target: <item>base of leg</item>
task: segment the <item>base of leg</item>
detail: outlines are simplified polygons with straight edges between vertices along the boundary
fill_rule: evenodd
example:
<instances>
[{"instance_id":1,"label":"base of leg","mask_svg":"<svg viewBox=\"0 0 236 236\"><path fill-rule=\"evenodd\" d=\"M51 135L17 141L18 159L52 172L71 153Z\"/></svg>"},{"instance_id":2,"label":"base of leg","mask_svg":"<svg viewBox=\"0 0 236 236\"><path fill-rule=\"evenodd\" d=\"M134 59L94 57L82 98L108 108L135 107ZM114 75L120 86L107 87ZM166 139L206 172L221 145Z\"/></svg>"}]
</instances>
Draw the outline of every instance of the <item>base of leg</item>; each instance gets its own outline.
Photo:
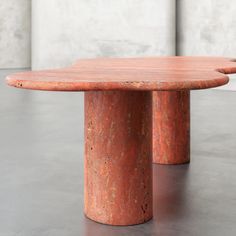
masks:
<instances>
[{"instance_id":1,"label":"base of leg","mask_svg":"<svg viewBox=\"0 0 236 236\"><path fill-rule=\"evenodd\" d=\"M112 225L131 225L143 223L152 218L152 132L152 123L151 92L141 92L103 91L96 92L85 92L85 189L84 193L85 197L85 215L89 218L100 223Z\"/></svg>"},{"instance_id":2,"label":"base of leg","mask_svg":"<svg viewBox=\"0 0 236 236\"><path fill-rule=\"evenodd\" d=\"M159 91L157 92L153 92L153 162L160 164L182 164L190 162L190 91Z\"/></svg>"},{"instance_id":3,"label":"base of leg","mask_svg":"<svg viewBox=\"0 0 236 236\"><path fill-rule=\"evenodd\" d=\"M91 216L87 215L86 211L85 213L84 211L84 215L87 219L92 221L103 225L114 226L133 226L147 223L148 221L152 220L153 216L148 217L150 218L144 219L146 220L140 219L138 222L137 220L125 223L111 223L104 221L105 222L98 220L96 219L98 218L94 218Z\"/></svg>"}]
</instances>

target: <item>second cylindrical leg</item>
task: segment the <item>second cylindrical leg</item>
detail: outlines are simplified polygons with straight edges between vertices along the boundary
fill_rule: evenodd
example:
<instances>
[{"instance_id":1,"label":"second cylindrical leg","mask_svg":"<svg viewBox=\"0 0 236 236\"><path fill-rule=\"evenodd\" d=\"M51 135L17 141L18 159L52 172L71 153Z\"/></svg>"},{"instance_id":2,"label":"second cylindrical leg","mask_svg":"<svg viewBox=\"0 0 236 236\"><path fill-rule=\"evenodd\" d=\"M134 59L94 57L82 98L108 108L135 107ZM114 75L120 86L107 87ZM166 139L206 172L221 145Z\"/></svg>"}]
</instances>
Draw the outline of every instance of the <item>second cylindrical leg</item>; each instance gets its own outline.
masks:
<instances>
[{"instance_id":1,"label":"second cylindrical leg","mask_svg":"<svg viewBox=\"0 0 236 236\"><path fill-rule=\"evenodd\" d=\"M153 162L161 164L179 164L188 163L190 160L190 91L158 91L153 93Z\"/></svg>"}]
</instances>

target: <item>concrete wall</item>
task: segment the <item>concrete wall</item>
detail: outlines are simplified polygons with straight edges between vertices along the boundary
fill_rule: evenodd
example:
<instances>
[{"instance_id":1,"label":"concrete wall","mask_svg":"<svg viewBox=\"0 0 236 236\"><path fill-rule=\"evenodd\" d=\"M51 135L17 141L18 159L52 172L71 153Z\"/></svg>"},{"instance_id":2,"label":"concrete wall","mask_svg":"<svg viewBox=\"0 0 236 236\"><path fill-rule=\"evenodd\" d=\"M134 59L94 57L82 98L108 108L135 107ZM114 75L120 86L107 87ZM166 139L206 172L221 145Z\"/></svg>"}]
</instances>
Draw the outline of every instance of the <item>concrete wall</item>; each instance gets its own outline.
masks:
<instances>
[{"instance_id":1,"label":"concrete wall","mask_svg":"<svg viewBox=\"0 0 236 236\"><path fill-rule=\"evenodd\" d=\"M31 0L0 0L0 62L0 68L19 68L30 67L30 56L31 52L30 40L31 10Z\"/></svg>"},{"instance_id":2,"label":"concrete wall","mask_svg":"<svg viewBox=\"0 0 236 236\"><path fill-rule=\"evenodd\" d=\"M32 65L34 69L65 66L70 64L78 58L101 57L123 57L161 55L171 55L175 54L175 0L121 0L117 1L111 0L70 0L69 2L64 0L32 0L32 21L33 25L32 34Z\"/></svg>"},{"instance_id":3,"label":"concrete wall","mask_svg":"<svg viewBox=\"0 0 236 236\"><path fill-rule=\"evenodd\" d=\"M198 55L227 56L236 57L236 1L230 0L178 0L178 53L182 55Z\"/></svg>"},{"instance_id":4,"label":"concrete wall","mask_svg":"<svg viewBox=\"0 0 236 236\"><path fill-rule=\"evenodd\" d=\"M223 56L236 58L236 1L230 0L177 0L178 6L177 5L178 16L178 27L177 25L178 36L177 51L178 55L198 55L219 56ZM219 87L217 89L236 90L236 75L232 75L229 84Z\"/></svg>"}]
</instances>

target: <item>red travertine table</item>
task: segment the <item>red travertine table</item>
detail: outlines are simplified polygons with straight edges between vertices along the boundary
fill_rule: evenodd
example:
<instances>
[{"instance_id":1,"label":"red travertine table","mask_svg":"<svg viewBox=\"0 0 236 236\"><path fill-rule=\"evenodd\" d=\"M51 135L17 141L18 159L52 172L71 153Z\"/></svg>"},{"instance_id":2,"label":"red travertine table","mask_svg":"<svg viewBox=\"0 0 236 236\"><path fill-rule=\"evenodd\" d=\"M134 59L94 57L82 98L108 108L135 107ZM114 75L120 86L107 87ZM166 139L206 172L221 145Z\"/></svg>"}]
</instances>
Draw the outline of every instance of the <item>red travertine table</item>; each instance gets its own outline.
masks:
<instances>
[{"instance_id":1,"label":"red travertine table","mask_svg":"<svg viewBox=\"0 0 236 236\"><path fill-rule=\"evenodd\" d=\"M204 89L219 86L227 83L229 79L225 74L236 72L236 64L233 60L225 58L209 57L157 57L155 58L111 59L96 59L80 60L72 66L62 69L17 73L7 77L7 83L11 86L28 89L55 91L85 91L85 167L84 211L87 217L98 222L113 225L129 225L142 223L152 219L152 152L154 163L176 164L189 162L190 144L190 89Z\"/></svg>"}]
</instances>

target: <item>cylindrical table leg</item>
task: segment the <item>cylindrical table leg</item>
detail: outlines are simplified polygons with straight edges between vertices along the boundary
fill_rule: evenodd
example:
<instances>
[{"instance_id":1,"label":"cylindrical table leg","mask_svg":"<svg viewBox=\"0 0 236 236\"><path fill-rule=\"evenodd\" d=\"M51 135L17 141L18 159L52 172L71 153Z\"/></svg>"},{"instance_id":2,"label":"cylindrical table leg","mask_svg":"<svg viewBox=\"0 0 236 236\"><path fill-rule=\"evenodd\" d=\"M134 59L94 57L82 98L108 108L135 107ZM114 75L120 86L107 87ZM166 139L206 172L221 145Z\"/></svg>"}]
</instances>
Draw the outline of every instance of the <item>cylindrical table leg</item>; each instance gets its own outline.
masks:
<instances>
[{"instance_id":1,"label":"cylindrical table leg","mask_svg":"<svg viewBox=\"0 0 236 236\"><path fill-rule=\"evenodd\" d=\"M84 192L85 196L85 214L88 218L101 223L113 225L132 225L146 222L152 218L152 119L151 92L119 91L96 91L94 92L85 92L85 188Z\"/></svg>"},{"instance_id":2,"label":"cylindrical table leg","mask_svg":"<svg viewBox=\"0 0 236 236\"><path fill-rule=\"evenodd\" d=\"M153 162L160 164L179 164L188 163L190 160L190 91L154 91L153 94Z\"/></svg>"}]
</instances>

